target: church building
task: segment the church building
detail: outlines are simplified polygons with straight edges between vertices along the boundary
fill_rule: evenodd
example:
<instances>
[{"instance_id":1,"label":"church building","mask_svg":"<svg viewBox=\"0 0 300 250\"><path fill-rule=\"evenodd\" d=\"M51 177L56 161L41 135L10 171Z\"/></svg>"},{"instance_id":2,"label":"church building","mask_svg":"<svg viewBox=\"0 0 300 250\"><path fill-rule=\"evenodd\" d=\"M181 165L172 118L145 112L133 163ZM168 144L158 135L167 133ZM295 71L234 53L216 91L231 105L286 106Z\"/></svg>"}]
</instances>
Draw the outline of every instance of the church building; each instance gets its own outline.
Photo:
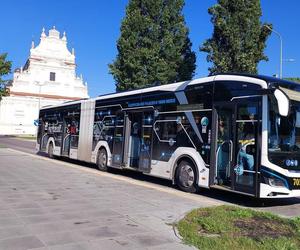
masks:
<instances>
[{"instance_id":1,"label":"church building","mask_svg":"<svg viewBox=\"0 0 300 250\"><path fill-rule=\"evenodd\" d=\"M7 86L9 92L9 96L3 97L0 103L0 134L12 135L21 134L33 135L36 134L36 121L38 117L40 107L48 105L55 105L66 101L77 100L90 97L88 95L87 83L83 83L83 78L76 75L76 66L74 48L71 53L67 47L67 40L65 31L61 37L59 30L58 32L54 26L47 35L44 28L42 31L39 45L35 47L34 42L32 42L29 57L24 66L15 70L13 75L13 79Z\"/></svg>"}]
</instances>

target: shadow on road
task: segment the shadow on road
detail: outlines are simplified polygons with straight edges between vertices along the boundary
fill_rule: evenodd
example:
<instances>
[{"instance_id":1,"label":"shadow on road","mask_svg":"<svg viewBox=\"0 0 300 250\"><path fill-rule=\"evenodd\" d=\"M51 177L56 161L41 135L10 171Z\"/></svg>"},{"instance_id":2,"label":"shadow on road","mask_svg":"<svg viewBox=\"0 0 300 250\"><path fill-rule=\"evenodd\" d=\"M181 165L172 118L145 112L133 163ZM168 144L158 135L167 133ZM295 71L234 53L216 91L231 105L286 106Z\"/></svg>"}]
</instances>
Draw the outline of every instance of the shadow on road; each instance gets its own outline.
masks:
<instances>
[{"instance_id":1,"label":"shadow on road","mask_svg":"<svg viewBox=\"0 0 300 250\"><path fill-rule=\"evenodd\" d=\"M300 204L300 198L288 198L282 199L284 198L270 199L259 199L244 195L215 189L206 189L202 188L198 193L206 197L223 201L229 203L243 206L248 207L264 207L285 206L289 206L295 204ZM156 177L149 176L138 172L128 170L114 169L110 168L108 172L118 175L127 177L136 180L148 182L156 184L167 187L172 187L176 188L170 180L161 179ZM68 162L79 166L88 168L97 169L96 165L94 164L82 162L75 160L60 157L56 159L58 160ZM46 153L39 153L39 155L47 157Z\"/></svg>"},{"instance_id":2,"label":"shadow on road","mask_svg":"<svg viewBox=\"0 0 300 250\"><path fill-rule=\"evenodd\" d=\"M204 196L214 199L220 200L225 202L244 206L249 207L264 207L287 206L295 204L300 204L300 198L272 199L257 199L247 196L215 189L206 189L202 188L199 193ZM145 175L138 172L127 170L110 169L109 172L117 175L124 176L137 180L148 182L156 184L167 187L173 187L172 182L168 180L162 179L155 177ZM35 141L29 141L17 139L13 137L5 136L0 136L0 144L6 145L7 147L15 149L32 154L36 154L35 145ZM76 165L89 168L98 169L94 164L85 163L65 158L58 158L58 160L69 162ZM46 156L48 155L44 153L40 153L37 155Z\"/></svg>"}]
</instances>

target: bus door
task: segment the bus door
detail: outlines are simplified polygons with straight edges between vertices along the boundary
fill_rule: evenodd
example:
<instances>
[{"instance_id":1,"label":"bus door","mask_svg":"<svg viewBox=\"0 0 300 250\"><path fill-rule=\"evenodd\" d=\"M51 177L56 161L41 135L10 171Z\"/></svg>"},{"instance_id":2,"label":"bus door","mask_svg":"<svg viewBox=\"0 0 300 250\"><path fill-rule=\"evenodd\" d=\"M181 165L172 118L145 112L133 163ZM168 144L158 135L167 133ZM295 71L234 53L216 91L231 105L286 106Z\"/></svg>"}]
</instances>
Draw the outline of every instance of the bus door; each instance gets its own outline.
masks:
<instances>
[{"instance_id":1,"label":"bus door","mask_svg":"<svg viewBox=\"0 0 300 250\"><path fill-rule=\"evenodd\" d=\"M153 123L154 113L151 109L151 111L147 111L143 112L142 119L141 144L139 158L139 170L143 172L147 172L149 173L151 169L152 147L152 139Z\"/></svg>"},{"instance_id":2,"label":"bus door","mask_svg":"<svg viewBox=\"0 0 300 250\"><path fill-rule=\"evenodd\" d=\"M71 132L70 134L71 121L69 117L67 116L66 115L63 119L63 129L62 140L61 155L64 156L69 156L71 144Z\"/></svg>"},{"instance_id":3,"label":"bus door","mask_svg":"<svg viewBox=\"0 0 300 250\"><path fill-rule=\"evenodd\" d=\"M260 114L259 109L260 105L260 101L253 101L249 99L228 103L215 104L215 134L216 138L215 163L214 175L215 179L214 182L216 185L231 189L240 192L252 195L256 195L258 174L258 141Z\"/></svg>"},{"instance_id":4,"label":"bus door","mask_svg":"<svg viewBox=\"0 0 300 250\"><path fill-rule=\"evenodd\" d=\"M139 168L140 156L142 146L143 116L143 112L139 111L131 110L128 113L128 119L130 122L130 128L128 128L128 155L128 166L134 168L138 169Z\"/></svg>"},{"instance_id":5,"label":"bus door","mask_svg":"<svg viewBox=\"0 0 300 250\"><path fill-rule=\"evenodd\" d=\"M63 126L62 147L62 156L67 156L74 157L74 150L77 150L78 146L79 136L79 134L80 112L74 111L73 112L69 112L64 115L63 120ZM75 153L77 159L77 152L76 154Z\"/></svg>"},{"instance_id":6,"label":"bus door","mask_svg":"<svg viewBox=\"0 0 300 250\"><path fill-rule=\"evenodd\" d=\"M150 172L151 162L152 142L153 110L131 110L128 113L128 118L129 122L127 122L128 133L126 133L128 136L128 144L127 143L124 145L128 145L128 149L125 147L124 154L128 156L128 166L135 168L143 172Z\"/></svg>"},{"instance_id":7,"label":"bus door","mask_svg":"<svg viewBox=\"0 0 300 250\"><path fill-rule=\"evenodd\" d=\"M221 104L215 106L215 117L216 115L215 122L215 127L214 129L216 138L215 157L211 157L215 162L211 166L215 166L214 173L214 184L231 188L232 186L232 172L234 148L233 149L234 143L234 130L233 126L234 122L234 106L230 104Z\"/></svg>"},{"instance_id":8,"label":"bus door","mask_svg":"<svg viewBox=\"0 0 300 250\"><path fill-rule=\"evenodd\" d=\"M125 131L126 119L125 112L121 111L120 111L116 114L115 123L115 127L113 143L112 158L112 165L115 167L122 167L124 164L124 149L125 135Z\"/></svg>"}]
</instances>

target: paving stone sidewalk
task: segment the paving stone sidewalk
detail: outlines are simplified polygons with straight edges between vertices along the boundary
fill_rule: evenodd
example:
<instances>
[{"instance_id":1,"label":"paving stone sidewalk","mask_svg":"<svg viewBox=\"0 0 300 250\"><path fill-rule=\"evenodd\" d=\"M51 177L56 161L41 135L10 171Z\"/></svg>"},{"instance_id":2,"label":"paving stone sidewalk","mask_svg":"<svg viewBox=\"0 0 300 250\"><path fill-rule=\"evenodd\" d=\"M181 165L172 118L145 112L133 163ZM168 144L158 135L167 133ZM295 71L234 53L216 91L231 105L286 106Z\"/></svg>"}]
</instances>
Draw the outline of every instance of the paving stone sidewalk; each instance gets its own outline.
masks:
<instances>
[{"instance_id":1,"label":"paving stone sidewalk","mask_svg":"<svg viewBox=\"0 0 300 250\"><path fill-rule=\"evenodd\" d=\"M79 168L70 167L68 163L62 163L20 153L1 148L0 153L0 249L7 250L40 249L62 250L109 249L191 249L191 247L183 244L175 235L171 224L184 214L193 208L215 204L208 199L194 200L178 195L112 178L108 175L98 175L96 170L85 171L85 167Z\"/></svg>"}]
</instances>

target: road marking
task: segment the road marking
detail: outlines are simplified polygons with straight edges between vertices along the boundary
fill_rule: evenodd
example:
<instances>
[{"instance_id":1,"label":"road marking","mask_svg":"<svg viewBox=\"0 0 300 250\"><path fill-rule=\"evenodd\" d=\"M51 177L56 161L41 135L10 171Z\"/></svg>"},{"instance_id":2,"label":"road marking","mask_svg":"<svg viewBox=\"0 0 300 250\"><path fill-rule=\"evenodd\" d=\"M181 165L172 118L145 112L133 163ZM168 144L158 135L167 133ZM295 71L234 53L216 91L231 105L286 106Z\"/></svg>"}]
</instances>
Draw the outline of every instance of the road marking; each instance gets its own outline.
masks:
<instances>
[{"instance_id":1,"label":"road marking","mask_svg":"<svg viewBox=\"0 0 300 250\"><path fill-rule=\"evenodd\" d=\"M188 199L199 202L204 202L209 203L208 206L211 205L218 205L226 203L227 202L220 201L197 194L186 193L169 187L163 187L157 184L142 181L133 179L129 179L128 177L124 176L120 176L113 174L105 172L101 172L101 171L80 166L68 162L64 162L59 160L52 159L42 156L32 154L18 150L10 148L5 148L8 150L14 152L19 153L35 158L42 160L48 161L56 164L73 168L78 170L97 175L122 181L124 181L131 184L140 186L171 194Z\"/></svg>"}]
</instances>

